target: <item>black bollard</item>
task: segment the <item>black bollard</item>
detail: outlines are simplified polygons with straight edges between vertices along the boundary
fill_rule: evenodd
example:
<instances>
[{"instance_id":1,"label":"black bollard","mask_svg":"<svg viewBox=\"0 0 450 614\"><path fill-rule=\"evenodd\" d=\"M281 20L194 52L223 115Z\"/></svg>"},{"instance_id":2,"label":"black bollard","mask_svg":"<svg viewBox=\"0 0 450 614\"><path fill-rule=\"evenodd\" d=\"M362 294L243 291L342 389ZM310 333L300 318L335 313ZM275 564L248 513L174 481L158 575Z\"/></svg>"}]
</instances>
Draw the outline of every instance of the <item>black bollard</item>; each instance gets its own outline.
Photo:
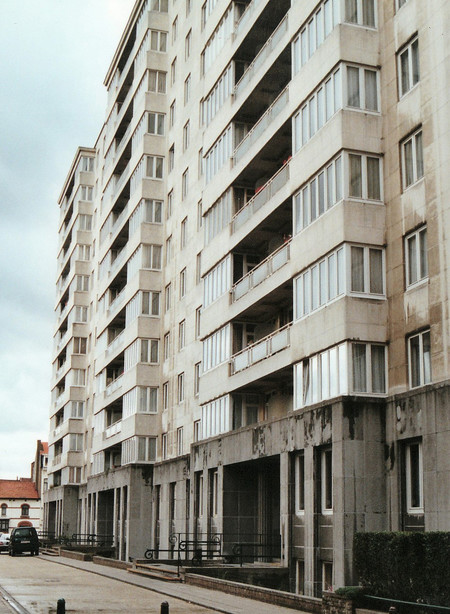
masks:
<instances>
[{"instance_id":1,"label":"black bollard","mask_svg":"<svg viewBox=\"0 0 450 614\"><path fill-rule=\"evenodd\" d=\"M167 601L165 601L161 603L160 614L169 614L169 605Z\"/></svg>"},{"instance_id":2,"label":"black bollard","mask_svg":"<svg viewBox=\"0 0 450 614\"><path fill-rule=\"evenodd\" d=\"M57 600L57 609L56 614L65 614L66 611L65 606L65 600L62 598Z\"/></svg>"}]
</instances>

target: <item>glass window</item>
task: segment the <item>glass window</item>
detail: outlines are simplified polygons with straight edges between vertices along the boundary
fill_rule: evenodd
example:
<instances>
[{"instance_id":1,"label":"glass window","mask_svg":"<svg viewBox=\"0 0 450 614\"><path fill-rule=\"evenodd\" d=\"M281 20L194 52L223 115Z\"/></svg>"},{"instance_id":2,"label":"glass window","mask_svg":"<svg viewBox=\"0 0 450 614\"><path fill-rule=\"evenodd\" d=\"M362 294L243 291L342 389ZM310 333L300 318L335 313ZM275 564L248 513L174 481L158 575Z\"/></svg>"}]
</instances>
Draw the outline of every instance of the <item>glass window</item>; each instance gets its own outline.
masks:
<instances>
[{"instance_id":1,"label":"glass window","mask_svg":"<svg viewBox=\"0 0 450 614\"><path fill-rule=\"evenodd\" d=\"M401 98L404 95L418 83L420 79L419 62L419 54L418 39L417 36L398 52L399 94Z\"/></svg>"},{"instance_id":2,"label":"glass window","mask_svg":"<svg viewBox=\"0 0 450 614\"><path fill-rule=\"evenodd\" d=\"M405 189L416 182L423 177L424 169L422 143L422 131L418 130L417 132L401 143L403 174L403 187Z\"/></svg>"},{"instance_id":3,"label":"glass window","mask_svg":"<svg viewBox=\"0 0 450 614\"><path fill-rule=\"evenodd\" d=\"M428 277L427 246L427 227L423 227L418 230L410 234L405 237L406 276L406 283L407 287L412 285Z\"/></svg>"},{"instance_id":4,"label":"glass window","mask_svg":"<svg viewBox=\"0 0 450 614\"><path fill-rule=\"evenodd\" d=\"M431 351L430 330L412 336L408 338L409 371L410 387L412 388L424 385L431 382Z\"/></svg>"}]
</instances>

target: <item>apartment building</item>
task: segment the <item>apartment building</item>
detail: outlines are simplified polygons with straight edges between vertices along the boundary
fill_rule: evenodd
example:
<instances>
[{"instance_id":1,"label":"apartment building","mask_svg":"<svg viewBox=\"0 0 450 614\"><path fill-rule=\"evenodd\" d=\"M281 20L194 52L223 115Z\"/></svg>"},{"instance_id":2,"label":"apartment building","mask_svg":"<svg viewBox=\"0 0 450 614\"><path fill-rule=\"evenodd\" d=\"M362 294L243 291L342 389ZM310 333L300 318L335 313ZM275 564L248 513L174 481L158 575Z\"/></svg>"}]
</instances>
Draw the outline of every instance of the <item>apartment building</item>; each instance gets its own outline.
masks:
<instances>
[{"instance_id":1,"label":"apartment building","mask_svg":"<svg viewBox=\"0 0 450 614\"><path fill-rule=\"evenodd\" d=\"M449 6L445 1L397 0L137 0L104 80L109 95L105 121L93 148L79 148L61 192L53 386L49 441L49 485L45 507L46 528L59 534L94 533L110 536L119 558L141 557L149 546L166 558L175 556L173 535L221 536L224 552L247 546L254 559L276 561L288 571L290 591L319 596L324 588L353 584L352 541L355 531L392 530L450 530L449 429L449 193Z\"/></svg>"}]
</instances>

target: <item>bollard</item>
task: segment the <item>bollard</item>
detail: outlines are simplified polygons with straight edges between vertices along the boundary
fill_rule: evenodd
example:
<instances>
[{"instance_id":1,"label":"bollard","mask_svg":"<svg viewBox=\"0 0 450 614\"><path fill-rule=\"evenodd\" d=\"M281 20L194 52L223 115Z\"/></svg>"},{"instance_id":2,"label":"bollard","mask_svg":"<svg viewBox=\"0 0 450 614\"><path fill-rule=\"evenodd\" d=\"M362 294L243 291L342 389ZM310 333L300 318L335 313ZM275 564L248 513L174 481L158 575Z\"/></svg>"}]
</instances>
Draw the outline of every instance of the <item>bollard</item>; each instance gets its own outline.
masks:
<instances>
[{"instance_id":1,"label":"bollard","mask_svg":"<svg viewBox=\"0 0 450 614\"><path fill-rule=\"evenodd\" d=\"M57 607L56 614L65 614L66 611L65 606L65 600L62 598L57 600Z\"/></svg>"},{"instance_id":2,"label":"bollard","mask_svg":"<svg viewBox=\"0 0 450 614\"><path fill-rule=\"evenodd\" d=\"M397 610L395 606L391 606L389 609L389 614L397 614Z\"/></svg>"},{"instance_id":3,"label":"bollard","mask_svg":"<svg viewBox=\"0 0 450 614\"><path fill-rule=\"evenodd\" d=\"M167 601L165 601L161 603L160 614L169 614L169 605Z\"/></svg>"}]
</instances>

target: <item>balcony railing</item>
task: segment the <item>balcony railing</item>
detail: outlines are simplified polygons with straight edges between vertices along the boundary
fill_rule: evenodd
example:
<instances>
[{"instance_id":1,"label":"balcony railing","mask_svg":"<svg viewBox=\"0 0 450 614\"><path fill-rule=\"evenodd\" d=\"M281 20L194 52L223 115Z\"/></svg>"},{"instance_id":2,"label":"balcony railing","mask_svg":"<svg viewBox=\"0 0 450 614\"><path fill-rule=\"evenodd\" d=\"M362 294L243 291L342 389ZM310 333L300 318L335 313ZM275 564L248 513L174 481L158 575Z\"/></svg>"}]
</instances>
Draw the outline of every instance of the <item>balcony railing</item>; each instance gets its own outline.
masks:
<instances>
[{"instance_id":1,"label":"balcony railing","mask_svg":"<svg viewBox=\"0 0 450 614\"><path fill-rule=\"evenodd\" d=\"M113 189L112 196L112 198L114 198L119 194L120 190L125 184L130 167L130 166L129 162L127 165L120 176L117 180Z\"/></svg>"},{"instance_id":2,"label":"balcony railing","mask_svg":"<svg viewBox=\"0 0 450 614\"><path fill-rule=\"evenodd\" d=\"M231 221L232 227L232 233L236 232L244 223L252 217L254 213L260 209L265 204L289 181L289 161L287 161L277 172L273 177L269 179L267 183L262 186L257 192L233 217Z\"/></svg>"},{"instance_id":3,"label":"balcony railing","mask_svg":"<svg viewBox=\"0 0 450 614\"><path fill-rule=\"evenodd\" d=\"M104 438L106 439L111 437L121 432L122 422L123 421L119 420L113 424L105 429L104 434Z\"/></svg>"},{"instance_id":4,"label":"balcony railing","mask_svg":"<svg viewBox=\"0 0 450 614\"><path fill-rule=\"evenodd\" d=\"M122 381L123 375L120 375L107 386L105 390L105 397L109 396L118 389L119 389L122 384Z\"/></svg>"},{"instance_id":5,"label":"balcony railing","mask_svg":"<svg viewBox=\"0 0 450 614\"><path fill-rule=\"evenodd\" d=\"M252 289L261 283L288 262L290 258L290 240L274 252L233 285L231 292L233 302L238 300Z\"/></svg>"},{"instance_id":6,"label":"balcony railing","mask_svg":"<svg viewBox=\"0 0 450 614\"><path fill-rule=\"evenodd\" d=\"M257 3L255 0L252 0L247 6L244 12L239 20L235 26L234 31L234 38L238 37L247 23L248 23L249 19L253 13Z\"/></svg>"},{"instance_id":7,"label":"balcony railing","mask_svg":"<svg viewBox=\"0 0 450 614\"><path fill-rule=\"evenodd\" d=\"M124 335L124 331L121 332L121 333L116 336L113 340L107 347L104 354L108 355L114 352L121 343L123 341Z\"/></svg>"},{"instance_id":8,"label":"balcony railing","mask_svg":"<svg viewBox=\"0 0 450 614\"><path fill-rule=\"evenodd\" d=\"M119 307L125 299L126 295L125 288L125 286L121 291L114 299L110 304L108 308L108 312L111 313Z\"/></svg>"},{"instance_id":9,"label":"balcony railing","mask_svg":"<svg viewBox=\"0 0 450 614\"><path fill-rule=\"evenodd\" d=\"M290 346L290 328L293 323L289 323L266 337L245 348L231 357L230 363L231 367L231 376L265 359Z\"/></svg>"},{"instance_id":10,"label":"balcony railing","mask_svg":"<svg viewBox=\"0 0 450 614\"><path fill-rule=\"evenodd\" d=\"M288 29L288 17L286 15L274 31L270 37L244 73L241 78L235 86L234 93L236 98L248 84L266 59L268 58Z\"/></svg>"},{"instance_id":11,"label":"balcony railing","mask_svg":"<svg viewBox=\"0 0 450 614\"><path fill-rule=\"evenodd\" d=\"M238 162L250 148L260 137L265 132L276 117L287 105L289 101L289 87L287 86L280 94L258 121L234 150L233 155L234 163Z\"/></svg>"}]
</instances>

